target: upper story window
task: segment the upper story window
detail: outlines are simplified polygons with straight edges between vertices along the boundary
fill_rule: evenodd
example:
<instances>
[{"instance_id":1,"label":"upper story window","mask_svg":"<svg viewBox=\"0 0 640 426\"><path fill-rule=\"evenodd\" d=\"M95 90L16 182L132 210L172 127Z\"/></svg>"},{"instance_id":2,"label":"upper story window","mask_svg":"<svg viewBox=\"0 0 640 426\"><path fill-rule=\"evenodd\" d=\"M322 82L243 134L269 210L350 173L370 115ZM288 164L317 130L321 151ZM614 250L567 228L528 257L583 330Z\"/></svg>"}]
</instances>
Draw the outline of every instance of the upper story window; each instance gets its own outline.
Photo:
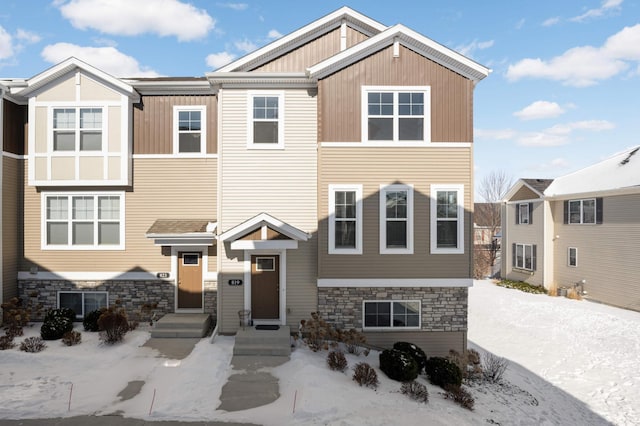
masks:
<instances>
[{"instance_id":1,"label":"upper story window","mask_svg":"<svg viewBox=\"0 0 640 426\"><path fill-rule=\"evenodd\" d=\"M174 106L174 153L184 155L206 154L206 106Z\"/></svg>"},{"instance_id":2,"label":"upper story window","mask_svg":"<svg viewBox=\"0 0 640 426\"><path fill-rule=\"evenodd\" d=\"M413 253L413 187L406 185L390 185L388 186L382 186L380 190L380 252L384 254L409 254Z\"/></svg>"},{"instance_id":3,"label":"upper story window","mask_svg":"<svg viewBox=\"0 0 640 426\"><path fill-rule=\"evenodd\" d=\"M425 86L419 87L387 86L364 86L362 98L363 121L362 126L362 140L378 142L421 142L430 141L430 88Z\"/></svg>"},{"instance_id":4,"label":"upper story window","mask_svg":"<svg viewBox=\"0 0 640 426\"><path fill-rule=\"evenodd\" d=\"M464 253L464 214L463 185L431 185L431 253L454 254Z\"/></svg>"},{"instance_id":5,"label":"upper story window","mask_svg":"<svg viewBox=\"0 0 640 426\"><path fill-rule=\"evenodd\" d=\"M603 220L603 207L602 198L592 198L590 199L570 200L564 202L564 223L573 224L601 224Z\"/></svg>"},{"instance_id":6,"label":"upper story window","mask_svg":"<svg viewBox=\"0 0 640 426\"><path fill-rule=\"evenodd\" d=\"M249 98L250 103L249 108L250 113L249 124L248 147L255 149L280 149L284 148L284 131L283 127L284 109L284 96L282 92L251 92Z\"/></svg>"},{"instance_id":7,"label":"upper story window","mask_svg":"<svg viewBox=\"0 0 640 426\"><path fill-rule=\"evenodd\" d=\"M329 246L328 250L329 254L362 254L362 185L329 185L329 233L328 238Z\"/></svg>"},{"instance_id":8,"label":"upper story window","mask_svg":"<svg viewBox=\"0 0 640 426\"><path fill-rule=\"evenodd\" d=\"M102 108L53 108L53 152L70 151L101 151L103 145L102 141L103 131Z\"/></svg>"},{"instance_id":9,"label":"upper story window","mask_svg":"<svg viewBox=\"0 0 640 426\"><path fill-rule=\"evenodd\" d=\"M105 250L124 249L124 194L120 193L101 193L97 194L81 193L43 193L42 230L42 249L92 249Z\"/></svg>"},{"instance_id":10,"label":"upper story window","mask_svg":"<svg viewBox=\"0 0 640 426\"><path fill-rule=\"evenodd\" d=\"M532 224L532 217L533 203L519 203L517 205L516 224Z\"/></svg>"}]
</instances>

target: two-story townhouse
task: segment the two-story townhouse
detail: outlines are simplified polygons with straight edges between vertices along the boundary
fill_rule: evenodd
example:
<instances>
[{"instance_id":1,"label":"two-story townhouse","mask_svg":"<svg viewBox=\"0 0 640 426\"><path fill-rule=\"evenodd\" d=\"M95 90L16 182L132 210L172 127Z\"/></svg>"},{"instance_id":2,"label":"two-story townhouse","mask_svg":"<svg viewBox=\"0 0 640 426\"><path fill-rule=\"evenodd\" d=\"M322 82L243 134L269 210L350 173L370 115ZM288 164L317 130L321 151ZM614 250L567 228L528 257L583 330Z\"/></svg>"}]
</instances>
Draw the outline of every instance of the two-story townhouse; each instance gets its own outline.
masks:
<instances>
[{"instance_id":1,"label":"two-story townhouse","mask_svg":"<svg viewBox=\"0 0 640 426\"><path fill-rule=\"evenodd\" d=\"M523 271L519 268L508 269L507 278L520 279L549 288L574 288L583 293L588 299L640 311L640 289L636 255L640 247L640 217L637 213L640 204L640 147L634 147L593 165L550 181L542 191L538 191L534 211L541 210L539 215L534 214L534 224L526 237L519 229L524 228L513 221L505 221L506 235L510 246L522 244L538 245L537 258L537 267ZM511 199L507 201L506 208L512 215L519 204L516 193L524 191L516 186L510 191ZM503 256L511 255L505 243Z\"/></svg>"},{"instance_id":2,"label":"two-story townhouse","mask_svg":"<svg viewBox=\"0 0 640 426\"><path fill-rule=\"evenodd\" d=\"M437 355L466 347L468 287L472 285L473 219L473 88L490 70L402 25L389 27L344 7L202 78L118 79L72 58L29 80L13 94L29 103L29 132L24 191L24 253L17 276L22 294L36 290L47 306L71 306L81 313L119 299L130 309L156 302L161 312L202 312L215 314L219 333L236 333L239 310L250 310L254 323L281 324L295 328L315 310L337 326L363 329L371 343L384 346L399 340L411 340Z\"/></svg>"}]
</instances>

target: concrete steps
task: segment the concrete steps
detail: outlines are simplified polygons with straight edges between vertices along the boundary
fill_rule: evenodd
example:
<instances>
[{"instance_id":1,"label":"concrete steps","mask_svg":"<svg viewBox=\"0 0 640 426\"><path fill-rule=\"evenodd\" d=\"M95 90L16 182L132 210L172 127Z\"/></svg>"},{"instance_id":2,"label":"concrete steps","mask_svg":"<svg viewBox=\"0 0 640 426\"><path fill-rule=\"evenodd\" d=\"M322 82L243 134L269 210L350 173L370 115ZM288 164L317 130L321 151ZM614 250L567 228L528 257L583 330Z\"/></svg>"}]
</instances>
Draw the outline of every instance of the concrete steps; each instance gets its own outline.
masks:
<instances>
[{"instance_id":1,"label":"concrete steps","mask_svg":"<svg viewBox=\"0 0 640 426\"><path fill-rule=\"evenodd\" d=\"M290 356L291 350L291 343L290 330L288 326L280 326L279 330L256 330L255 327L247 327L244 329L239 329L235 337L235 342L233 351L233 355L250 356Z\"/></svg>"},{"instance_id":2,"label":"concrete steps","mask_svg":"<svg viewBox=\"0 0 640 426\"><path fill-rule=\"evenodd\" d=\"M201 338L206 335L210 327L211 319L209 314L174 314L165 315L155 323L154 327L151 332L151 338Z\"/></svg>"}]
</instances>

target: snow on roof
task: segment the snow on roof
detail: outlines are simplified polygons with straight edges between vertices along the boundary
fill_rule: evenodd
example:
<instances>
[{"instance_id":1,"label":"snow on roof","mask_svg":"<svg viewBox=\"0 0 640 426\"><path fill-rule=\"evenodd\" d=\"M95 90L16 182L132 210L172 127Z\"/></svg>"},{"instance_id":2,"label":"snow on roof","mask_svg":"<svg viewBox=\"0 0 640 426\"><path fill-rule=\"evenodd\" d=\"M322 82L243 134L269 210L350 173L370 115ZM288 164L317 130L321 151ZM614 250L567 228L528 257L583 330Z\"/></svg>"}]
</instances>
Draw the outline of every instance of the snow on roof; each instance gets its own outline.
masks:
<instances>
[{"instance_id":1,"label":"snow on roof","mask_svg":"<svg viewBox=\"0 0 640 426\"><path fill-rule=\"evenodd\" d=\"M640 146L636 146L614 155L605 160L567 175L555 179L551 185L544 191L544 195L548 197L552 197L575 194L617 190L634 187L640 187Z\"/></svg>"}]
</instances>

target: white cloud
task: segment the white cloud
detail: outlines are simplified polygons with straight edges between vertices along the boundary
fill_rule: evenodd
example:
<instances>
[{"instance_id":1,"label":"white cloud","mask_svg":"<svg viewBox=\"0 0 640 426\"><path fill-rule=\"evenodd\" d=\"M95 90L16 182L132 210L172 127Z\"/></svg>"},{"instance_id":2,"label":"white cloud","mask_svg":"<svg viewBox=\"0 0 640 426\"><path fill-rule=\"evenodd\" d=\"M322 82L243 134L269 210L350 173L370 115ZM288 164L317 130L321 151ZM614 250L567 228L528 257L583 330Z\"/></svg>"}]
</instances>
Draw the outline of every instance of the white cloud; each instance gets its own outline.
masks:
<instances>
[{"instance_id":1,"label":"white cloud","mask_svg":"<svg viewBox=\"0 0 640 426\"><path fill-rule=\"evenodd\" d=\"M544 21L543 20L542 26L548 27L551 26L558 24L560 21L560 17L553 17L549 18Z\"/></svg>"},{"instance_id":2,"label":"white cloud","mask_svg":"<svg viewBox=\"0 0 640 426\"><path fill-rule=\"evenodd\" d=\"M247 9L248 8L248 4L244 3L231 3L227 2L229 3L216 3L216 5L220 7L229 8L238 11L243 11Z\"/></svg>"},{"instance_id":3,"label":"white cloud","mask_svg":"<svg viewBox=\"0 0 640 426\"><path fill-rule=\"evenodd\" d=\"M84 30L90 28L107 34L133 36L145 33L152 33L162 36L175 36L181 41L185 41L202 38L215 26L215 20L203 9L199 9L190 4L183 3L177 0L72 0L58 5L64 18L68 19L74 27Z\"/></svg>"},{"instance_id":4,"label":"white cloud","mask_svg":"<svg viewBox=\"0 0 640 426\"><path fill-rule=\"evenodd\" d=\"M209 54L206 58L206 62L209 67L213 69L219 68L231 62L235 59L236 55L226 52L220 52L218 53Z\"/></svg>"},{"instance_id":5,"label":"white cloud","mask_svg":"<svg viewBox=\"0 0 640 426\"><path fill-rule=\"evenodd\" d=\"M456 51L463 55L468 56L472 56L473 52L477 50L483 50L492 47L494 44L494 40L483 41L473 40L472 42L466 45L461 45L455 48Z\"/></svg>"},{"instance_id":6,"label":"white cloud","mask_svg":"<svg viewBox=\"0 0 640 426\"><path fill-rule=\"evenodd\" d=\"M511 129L474 129L474 135L475 139L490 140L504 140L513 139L517 134L517 132Z\"/></svg>"},{"instance_id":7,"label":"white cloud","mask_svg":"<svg viewBox=\"0 0 640 426\"><path fill-rule=\"evenodd\" d=\"M634 26L625 28L608 38L606 42L600 47L586 46L576 47L568 50L559 56L546 60L538 58L527 58L509 66L506 75L508 80L513 81L528 77L548 79L561 82L566 85L581 87L591 86L601 81L617 75L628 69L630 61L640 61L640 23Z\"/></svg>"},{"instance_id":8,"label":"white cloud","mask_svg":"<svg viewBox=\"0 0 640 426\"><path fill-rule=\"evenodd\" d=\"M571 141L571 137L575 131L581 131L596 132L613 129L615 125L609 121L603 120L586 120L582 121L559 124L538 132L530 132L521 134L517 138L517 143L523 146L542 147L558 146L567 144Z\"/></svg>"},{"instance_id":9,"label":"white cloud","mask_svg":"<svg viewBox=\"0 0 640 426\"><path fill-rule=\"evenodd\" d=\"M570 18L570 21L577 22L583 22L592 18L602 17L607 14L612 13L619 11L624 0L603 0L601 7L593 9L588 10L584 13L576 17Z\"/></svg>"},{"instance_id":10,"label":"white cloud","mask_svg":"<svg viewBox=\"0 0 640 426\"><path fill-rule=\"evenodd\" d=\"M41 37L37 34L36 33L21 29L18 29L15 36L16 38L17 39L25 42L31 44L41 41Z\"/></svg>"},{"instance_id":11,"label":"white cloud","mask_svg":"<svg viewBox=\"0 0 640 426\"><path fill-rule=\"evenodd\" d=\"M14 53L14 49L12 37L1 25L0 27L0 59L6 59L11 57Z\"/></svg>"},{"instance_id":12,"label":"white cloud","mask_svg":"<svg viewBox=\"0 0 640 426\"><path fill-rule=\"evenodd\" d=\"M555 158L548 162L544 163L538 163L531 167L527 167L528 170L544 171L548 171L555 170L553 171L561 170L565 170L569 168L570 164L568 161L563 158Z\"/></svg>"},{"instance_id":13,"label":"white cloud","mask_svg":"<svg viewBox=\"0 0 640 426\"><path fill-rule=\"evenodd\" d=\"M524 18L522 18L516 23L515 28L519 30L523 27L526 21Z\"/></svg>"},{"instance_id":14,"label":"white cloud","mask_svg":"<svg viewBox=\"0 0 640 426\"><path fill-rule=\"evenodd\" d=\"M523 146L540 147L547 147L564 145L569 143L569 138L564 135L557 135L551 134L543 131L541 132L535 132L525 133L519 136L517 139L518 144Z\"/></svg>"},{"instance_id":15,"label":"white cloud","mask_svg":"<svg viewBox=\"0 0 640 426\"><path fill-rule=\"evenodd\" d=\"M277 39L282 37L283 35L278 31L274 29L273 29L269 31L267 36L269 40L270 39Z\"/></svg>"},{"instance_id":16,"label":"white cloud","mask_svg":"<svg viewBox=\"0 0 640 426\"><path fill-rule=\"evenodd\" d=\"M562 135L567 135L571 133L575 130L593 131L594 132L608 130L615 128L614 124L608 121L604 120L583 120L585 121L572 122L564 124L559 124L552 127L546 131L551 134Z\"/></svg>"},{"instance_id":17,"label":"white cloud","mask_svg":"<svg viewBox=\"0 0 640 426\"><path fill-rule=\"evenodd\" d=\"M566 111L556 103L547 101L536 101L521 110L514 112L513 115L523 120L531 120L551 118L557 117L563 114Z\"/></svg>"},{"instance_id":18,"label":"white cloud","mask_svg":"<svg viewBox=\"0 0 640 426\"><path fill-rule=\"evenodd\" d=\"M237 41L234 44L237 49L243 51L244 53L248 53L254 51L257 47L255 44L247 39L243 40Z\"/></svg>"},{"instance_id":19,"label":"white cloud","mask_svg":"<svg viewBox=\"0 0 640 426\"><path fill-rule=\"evenodd\" d=\"M158 73L145 67L141 67L137 60L130 56L124 54L113 47L88 47L67 43L57 43L55 44L46 46L41 53L42 58L46 61L55 64L60 62L71 56L76 57L116 77L155 77L160 75Z\"/></svg>"}]
</instances>

